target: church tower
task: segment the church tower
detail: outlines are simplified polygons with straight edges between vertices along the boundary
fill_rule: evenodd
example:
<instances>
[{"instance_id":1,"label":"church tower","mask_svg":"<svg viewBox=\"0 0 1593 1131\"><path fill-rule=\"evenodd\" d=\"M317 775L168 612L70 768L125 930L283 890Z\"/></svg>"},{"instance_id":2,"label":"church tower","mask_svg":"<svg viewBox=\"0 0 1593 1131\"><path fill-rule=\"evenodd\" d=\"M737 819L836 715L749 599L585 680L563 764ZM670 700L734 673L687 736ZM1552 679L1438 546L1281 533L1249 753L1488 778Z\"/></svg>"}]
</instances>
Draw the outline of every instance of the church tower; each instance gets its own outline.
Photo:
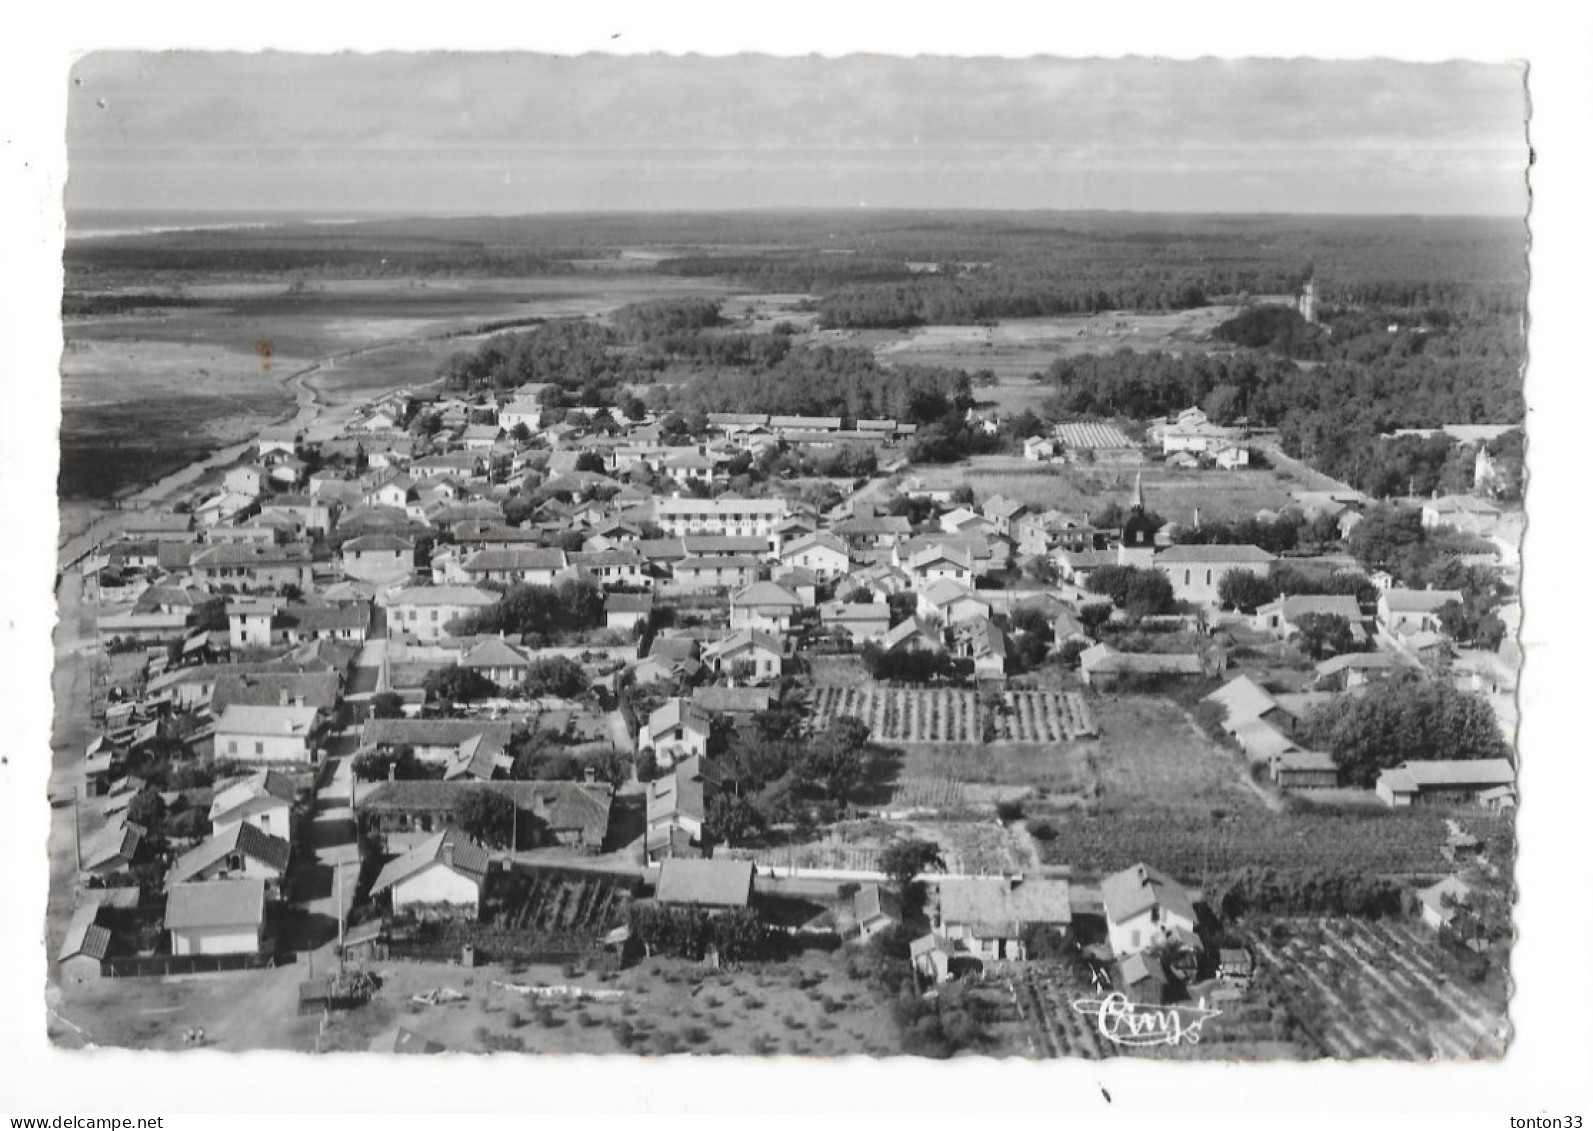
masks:
<instances>
[{"instance_id":1,"label":"church tower","mask_svg":"<svg viewBox=\"0 0 1593 1131\"><path fill-rule=\"evenodd\" d=\"M1299 313L1308 324L1316 324L1316 299L1314 277L1306 279L1298 303Z\"/></svg>"},{"instance_id":2,"label":"church tower","mask_svg":"<svg viewBox=\"0 0 1593 1131\"><path fill-rule=\"evenodd\" d=\"M1155 551L1155 538L1158 527L1155 521L1146 513L1141 473L1136 473L1135 483L1129 506L1129 514L1124 523L1118 554L1118 564L1146 568L1150 567Z\"/></svg>"}]
</instances>

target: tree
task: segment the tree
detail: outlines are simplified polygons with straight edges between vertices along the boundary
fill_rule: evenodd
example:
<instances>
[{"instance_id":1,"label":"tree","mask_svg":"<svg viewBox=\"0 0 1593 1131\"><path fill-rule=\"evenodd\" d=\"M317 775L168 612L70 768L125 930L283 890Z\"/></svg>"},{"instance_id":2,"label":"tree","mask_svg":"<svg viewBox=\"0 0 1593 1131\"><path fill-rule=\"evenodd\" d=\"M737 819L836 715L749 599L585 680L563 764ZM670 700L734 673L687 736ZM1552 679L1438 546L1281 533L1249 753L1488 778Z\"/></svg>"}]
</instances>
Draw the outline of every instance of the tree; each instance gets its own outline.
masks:
<instances>
[{"instance_id":1,"label":"tree","mask_svg":"<svg viewBox=\"0 0 1593 1131\"><path fill-rule=\"evenodd\" d=\"M804 747L799 767L799 775L806 782L819 788L831 799L844 802L863 777L869 730L860 720L844 716L836 719L822 732L812 738Z\"/></svg>"},{"instance_id":2,"label":"tree","mask_svg":"<svg viewBox=\"0 0 1593 1131\"><path fill-rule=\"evenodd\" d=\"M1407 566L1413 553L1425 539L1420 512L1412 508L1380 503L1368 510L1349 536L1348 549L1369 570L1386 570L1400 576Z\"/></svg>"},{"instance_id":3,"label":"tree","mask_svg":"<svg viewBox=\"0 0 1593 1131\"><path fill-rule=\"evenodd\" d=\"M731 844L741 842L758 832L763 826L763 816L755 805L748 799L730 792L720 792L708 803L703 830L708 839L718 844Z\"/></svg>"},{"instance_id":4,"label":"tree","mask_svg":"<svg viewBox=\"0 0 1593 1131\"><path fill-rule=\"evenodd\" d=\"M1380 772L1407 760L1457 760L1507 758L1510 750L1501 734L1492 708L1485 700L1446 683L1425 681L1412 675L1375 684L1357 697L1340 699L1316 709L1304 721L1301 736L1308 748L1328 750L1351 784L1362 787L1373 786Z\"/></svg>"},{"instance_id":5,"label":"tree","mask_svg":"<svg viewBox=\"0 0 1593 1131\"><path fill-rule=\"evenodd\" d=\"M1333 655L1341 654L1355 650L1356 642L1352 626L1345 617L1336 614L1304 613L1294 621L1299 636L1301 645L1312 659L1319 661Z\"/></svg>"},{"instance_id":6,"label":"tree","mask_svg":"<svg viewBox=\"0 0 1593 1131\"><path fill-rule=\"evenodd\" d=\"M159 832L162 828L166 815L167 807L159 791L153 788L146 788L135 795L128 805L126 820L153 832Z\"/></svg>"},{"instance_id":7,"label":"tree","mask_svg":"<svg viewBox=\"0 0 1593 1131\"><path fill-rule=\"evenodd\" d=\"M352 771L357 779L365 781L398 780L421 780L440 777L443 769L440 765L424 762L417 757L411 747L404 745L390 751L370 750L356 756L352 764Z\"/></svg>"},{"instance_id":8,"label":"tree","mask_svg":"<svg viewBox=\"0 0 1593 1131\"><path fill-rule=\"evenodd\" d=\"M1471 645L1488 650L1496 650L1504 637L1505 627L1500 618L1491 612L1483 612L1470 602L1460 601L1449 601L1436 611L1443 631L1458 643Z\"/></svg>"},{"instance_id":9,"label":"tree","mask_svg":"<svg viewBox=\"0 0 1593 1131\"><path fill-rule=\"evenodd\" d=\"M1106 566L1092 572L1085 586L1090 592L1109 597L1131 620L1172 612L1176 606L1172 585L1166 575L1155 569L1142 569L1130 566Z\"/></svg>"},{"instance_id":10,"label":"tree","mask_svg":"<svg viewBox=\"0 0 1593 1131\"><path fill-rule=\"evenodd\" d=\"M945 864L937 844L927 840L913 838L895 841L881 852L878 862L880 870L886 874L902 894L906 895L918 875L928 871L944 871Z\"/></svg>"},{"instance_id":11,"label":"tree","mask_svg":"<svg viewBox=\"0 0 1593 1131\"><path fill-rule=\"evenodd\" d=\"M1093 602L1078 607L1077 618L1082 628L1093 638L1099 639L1100 628L1111 618L1113 608L1110 602Z\"/></svg>"},{"instance_id":12,"label":"tree","mask_svg":"<svg viewBox=\"0 0 1593 1131\"><path fill-rule=\"evenodd\" d=\"M1231 570L1222 577L1218 589L1219 598L1224 605L1246 613L1253 613L1255 609L1274 600L1277 595L1275 587L1267 578L1248 570Z\"/></svg>"},{"instance_id":13,"label":"tree","mask_svg":"<svg viewBox=\"0 0 1593 1131\"><path fill-rule=\"evenodd\" d=\"M371 700L371 717L379 719L399 718L403 716L403 706L404 702L402 696L391 691L377 693Z\"/></svg>"},{"instance_id":14,"label":"tree","mask_svg":"<svg viewBox=\"0 0 1593 1131\"><path fill-rule=\"evenodd\" d=\"M529 442L531 438L531 430L524 420L516 423L509 433L510 438L516 442L521 444Z\"/></svg>"},{"instance_id":15,"label":"tree","mask_svg":"<svg viewBox=\"0 0 1593 1131\"><path fill-rule=\"evenodd\" d=\"M554 655L537 659L529 665L524 682L526 694L534 698L548 696L563 698L574 698L586 690L589 684L584 668L579 662L570 657Z\"/></svg>"},{"instance_id":16,"label":"tree","mask_svg":"<svg viewBox=\"0 0 1593 1131\"><path fill-rule=\"evenodd\" d=\"M1090 646L1085 642L1076 638L1072 638L1064 642L1057 650L1057 656L1063 666L1070 670L1077 669L1080 663L1080 658L1083 652Z\"/></svg>"},{"instance_id":17,"label":"tree","mask_svg":"<svg viewBox=\"0 0 1593 1131\"><path fill-rule=\"evenodd\" d=\"M481 672L455 665L429 672L422 683L429 698L451 702L470 702L489 697L499 689Z\"/></svg>"},{"instance_id":18,"label":"tree","mask_svg":"<svg viewBox=\"0 0 1593 1131\"><path fill-rule=\"evenodd\" d=\"M576 472L605 473L608 467L602 455L595 451L583 451L576 457L575 468Z\"/></svg>"},{"instance_id":19,"label":"tree","mask_svg":"<svg viewBox=\"0 0 1593 1131\"><path fill-rule=\"evenodd\" d=\"M225 607L225 597L214 597L195 606L192 626L194 630L208 632L228 630L229 623Z\"/></svg>"},{"instance_id":20,"label":"tree","mask_svg":"<svg viewBox=\"0 0 1593 1131\"><path fill-rule=\"evenodd\" d=\"M475 788L463 792L455 801L453 812L454 825L467 835L491 847L512 849L517 823L515 804L507 795L485 788Z\"/></svg>"}]
</instances>

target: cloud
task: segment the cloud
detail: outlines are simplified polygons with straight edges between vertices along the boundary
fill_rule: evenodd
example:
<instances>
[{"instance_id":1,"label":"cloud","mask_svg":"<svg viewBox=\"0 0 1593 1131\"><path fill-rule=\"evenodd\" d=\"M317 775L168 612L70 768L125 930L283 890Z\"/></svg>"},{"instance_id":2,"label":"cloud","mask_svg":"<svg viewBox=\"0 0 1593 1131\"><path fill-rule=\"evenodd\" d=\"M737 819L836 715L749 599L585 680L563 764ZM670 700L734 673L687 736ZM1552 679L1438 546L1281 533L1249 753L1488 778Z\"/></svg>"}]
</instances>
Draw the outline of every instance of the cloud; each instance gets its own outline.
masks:
<instances>
[{"instance_id":1,"label":"cloud","mask_svg":"<svg viewBox=\"0 0 1593 1131\"><path fill-rule=\"evenodd\" d=\"M523 208L513 185L538 184L537 208L733 207L753 204L852 205L866 187L871 204L914 206L1107 207L1130 186L1138 207L1184 207L1192 194L1187 178L1235 177L1226 195L1215 186L1198 195L1223 210L1516 211L1525 205L1519 179L1526 160L1522 74L1504 65L1289 60L1192 61L848 57L823 58L401 54L311 56L284 54L107 54L89 55L77 65L67 124L73 207L148 207L151 199L197 208L324 206L464 211ZM412 179L407 187L384 183L397 172Z\"/></svg>"}]
</instances>

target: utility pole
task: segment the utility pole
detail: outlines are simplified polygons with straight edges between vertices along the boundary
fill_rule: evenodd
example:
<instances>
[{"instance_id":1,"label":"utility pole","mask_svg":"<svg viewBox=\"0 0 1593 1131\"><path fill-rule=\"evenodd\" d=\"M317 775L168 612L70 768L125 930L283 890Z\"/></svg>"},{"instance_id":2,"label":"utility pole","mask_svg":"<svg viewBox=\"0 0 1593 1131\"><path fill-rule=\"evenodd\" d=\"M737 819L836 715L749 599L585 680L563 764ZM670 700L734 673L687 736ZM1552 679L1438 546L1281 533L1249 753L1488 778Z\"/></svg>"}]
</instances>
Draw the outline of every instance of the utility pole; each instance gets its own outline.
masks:
<instances>
[{"instance_id":1,"label":"utility pole","mask_svg":"<svg viewBox=\"0 0 1593 1131\"><path fill-rule=\"evenodd\" d=\"M79 786L73 785L73 800L72 804L73 814L75 853L77 871L81 873L83 866L79 801Z\"/></svg>"},{"instance_id":2,"label":"utility pole","mask_svg":"<svg viewBox=\"0 0 1593 1131\"><path fill-rule=\"evenodd\" d=\"M338 953L340 974L343 970L345 939L345 908L343 896L343 861L339 861L335 867L336 881L336 896L338 908Z\"/></svg>"}]
</instances>

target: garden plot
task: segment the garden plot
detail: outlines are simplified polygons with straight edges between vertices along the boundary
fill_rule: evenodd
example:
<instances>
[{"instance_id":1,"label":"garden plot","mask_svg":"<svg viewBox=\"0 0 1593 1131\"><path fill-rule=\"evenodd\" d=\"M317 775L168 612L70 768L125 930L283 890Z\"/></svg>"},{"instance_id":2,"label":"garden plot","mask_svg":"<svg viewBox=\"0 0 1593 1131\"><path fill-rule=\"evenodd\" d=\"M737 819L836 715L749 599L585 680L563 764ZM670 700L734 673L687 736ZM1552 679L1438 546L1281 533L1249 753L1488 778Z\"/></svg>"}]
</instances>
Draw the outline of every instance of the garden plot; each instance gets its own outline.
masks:
<instances>
[{"instance_id":1,"label":"garden plot","mask_svg":"<svg viewBox=\"0 0 1593 1131\"><path fill-rule=\"evenodd\" d=\"M1281 919L1254 944L1268 979L1293 1014L1331 1056L1341 1058L1386 1057L1415 1060L1496 1058L1504 1053L1510 1031L1503 996L1485 986L1474 987L1453 976L1453 966L1434 937L1403 922L1371 922L1339 918Z\"/></svg>"},{"instance_id":2,"label":"garden plot","mask_svg":"<svg viewBox=\"0 0 1593 1131\"><path fill-rule=\"evenodd\" d=\"M964 690L883 688L875 686L826 686L814 687L811 698L815 726L822 729L837 717L850 716L858 718L868 726L874 739L886 743L978 743L983 737L983 714L976 693Z\"/></svg>"},{"instance_id":3,"label":"garden plot","mask_svg":"<svg viewBox=\"0 0 1593 1131\"><path fill-rule=\"evenodd\" d=\"M1058 742L1096 736L1098 732L1092 715L1082 696L1076 692L1008 690L1003 696L1006 709L1003 720L1006 740L1014 742Z\"/></svg>"}]
</instances>

